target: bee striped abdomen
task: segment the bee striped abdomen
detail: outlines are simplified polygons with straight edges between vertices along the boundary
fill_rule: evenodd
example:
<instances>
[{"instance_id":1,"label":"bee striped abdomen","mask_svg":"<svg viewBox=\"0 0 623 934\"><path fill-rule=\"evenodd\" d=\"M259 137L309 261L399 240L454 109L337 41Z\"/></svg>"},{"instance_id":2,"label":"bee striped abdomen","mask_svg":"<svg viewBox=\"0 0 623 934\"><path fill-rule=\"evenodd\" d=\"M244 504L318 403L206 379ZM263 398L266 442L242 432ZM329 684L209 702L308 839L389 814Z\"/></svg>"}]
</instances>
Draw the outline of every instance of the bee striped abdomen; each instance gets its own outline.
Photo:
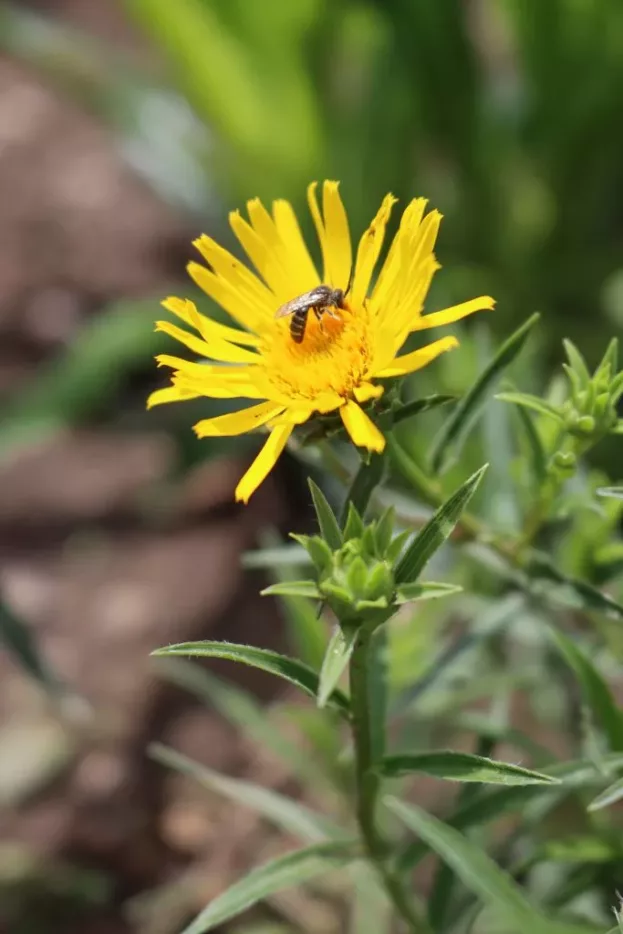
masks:
<instances>
[{"instance_id":1,"label":"bee striped abdomen","mask_svg":"<svg viewBox=\"0 0 623 934\"><path fill-rule=\"evenodd\" d=\"M308 309L296 311L292 316L290 326L290 334L293 341L300 344L303 340L307 321Z\"/></svg>"}]
</instances>

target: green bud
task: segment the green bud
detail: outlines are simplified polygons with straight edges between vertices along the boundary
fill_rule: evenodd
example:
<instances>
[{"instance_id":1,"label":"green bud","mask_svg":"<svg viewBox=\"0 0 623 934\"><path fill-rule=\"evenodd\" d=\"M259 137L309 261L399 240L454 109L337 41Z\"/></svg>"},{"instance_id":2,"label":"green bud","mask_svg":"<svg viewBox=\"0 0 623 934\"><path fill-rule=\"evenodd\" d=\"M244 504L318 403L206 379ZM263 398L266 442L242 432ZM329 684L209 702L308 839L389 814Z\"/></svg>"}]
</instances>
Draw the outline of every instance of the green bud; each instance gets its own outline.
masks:
<instances>
[{"instance_id":1,"label":"green bud","mask_svg":"<svg viewBox=\"0 0 623 934\"><path fill-rule=\"evenodd\" d=\"M584 435L590 435L594 433L596 426L596 422L594 417L590 415L583 415L576 418L570 427L570 431L575 434Z\"/></svg>"},{"instance_id":2,"label":"green bud","mask_svg":"<svg viewBox=\"0 0 623 934\"><path fill-rule=\"evenodd\" d=\"M559 474L565 474L569 475L575 472L577 465L577 458L575 454L570 452L557 451L552 457L550 461L550 469Z\"/></svg>"}]
</instances>

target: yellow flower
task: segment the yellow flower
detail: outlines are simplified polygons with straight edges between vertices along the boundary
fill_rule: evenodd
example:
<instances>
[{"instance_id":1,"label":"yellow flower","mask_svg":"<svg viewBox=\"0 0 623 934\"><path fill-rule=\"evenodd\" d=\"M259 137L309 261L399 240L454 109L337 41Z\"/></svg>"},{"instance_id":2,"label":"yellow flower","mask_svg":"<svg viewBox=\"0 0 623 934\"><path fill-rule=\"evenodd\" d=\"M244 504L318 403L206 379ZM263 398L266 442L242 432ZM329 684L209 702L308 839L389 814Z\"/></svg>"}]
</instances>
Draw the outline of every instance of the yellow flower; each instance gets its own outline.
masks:
<instances>
[{"instance_id":1,"label":"yellow flower","mask_svg":"<svg viewBox=\"0 0 623 934\"><path fill-rule=\"evenodd\" d=\"M211 363L192 362L165 354L156 358L159 364L173 368L172 384L151 394L147 406L201 397L262 400L237 412L199 421L193 428L199 437L240 435L264 425L271 429L267 441L236 489L236 499L246 502L275 464L295 427L317 414L339 410L344 426L355 445L382 452L386 439L360 405L380 396L385 390L373 380L401 376L419 370L443 352L459 345L451 335L402 356L398 354L410 332L451 323L477 310L494 308L493 299L483 296L425 316L421 310L437 264L433 251L441 216L436 210L425 215L426 199L418 198L409 203L373 287L372 280L395 197L387 194L377 214L359 241L354 266L347 216L335 181L323 182L321 213L317 200L315 183L308 187L308 201L321 246L323 267L320 277L304 242L290 202L274 201L271 214L257 198L248 203L249 222L237 212L230 214L231 227L257 272L251 270L205 234L194 243L210 268L191 261L187 269L198 286L227 311L238 327L225 326L200 314L192 301L169 297L162 305L197 333L162 320L156 326ZM282 305L324 283L345 291L344 308L331 308L327 314L308 313L302 342L294 341L290 332L292 316L274 317Z\"/></svg>"}]
</instances>

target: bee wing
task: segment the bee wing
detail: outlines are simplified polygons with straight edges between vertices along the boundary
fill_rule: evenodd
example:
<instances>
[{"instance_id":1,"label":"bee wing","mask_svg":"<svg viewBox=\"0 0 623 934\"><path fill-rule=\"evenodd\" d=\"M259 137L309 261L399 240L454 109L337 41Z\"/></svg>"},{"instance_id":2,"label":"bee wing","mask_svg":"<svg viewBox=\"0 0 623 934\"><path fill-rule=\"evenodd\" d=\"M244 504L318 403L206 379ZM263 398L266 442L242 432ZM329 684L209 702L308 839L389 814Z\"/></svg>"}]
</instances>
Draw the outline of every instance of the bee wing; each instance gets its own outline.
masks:
<instances>
[{"instance_id":1,"label":"bee wing","mask_svg":"<svg viewBox=\"0 0 623 934\"><path fill-rule=\"evenodd\" d=\"M279 308L275 314L275 318L279 318L294 314L296 310L295 302L289 301L279 307Z\"/></svg>"}]
</instances>

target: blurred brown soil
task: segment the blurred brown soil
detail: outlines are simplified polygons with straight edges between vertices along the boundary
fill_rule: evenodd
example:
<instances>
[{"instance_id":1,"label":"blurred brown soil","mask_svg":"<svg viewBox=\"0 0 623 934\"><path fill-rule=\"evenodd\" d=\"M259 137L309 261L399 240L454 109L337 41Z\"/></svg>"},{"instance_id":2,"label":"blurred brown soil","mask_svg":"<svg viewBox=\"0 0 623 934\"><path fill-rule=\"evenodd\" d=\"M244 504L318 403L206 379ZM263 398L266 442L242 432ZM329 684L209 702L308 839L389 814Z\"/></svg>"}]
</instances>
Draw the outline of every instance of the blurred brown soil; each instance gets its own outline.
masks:
<instances>
[{"instance_id":1,"label":"blurred brown soil","mask_svg":"<svg viewBox=\"0 0 623 934\"><path fill-rule=\"evenodd\" d=\"M232 816L232 810L146 759L146 744L158 738L217 769L280 784L288 779L274 763L262 761L223 721L180 691L164 685L148 654L165 643L210 637L277 645L280 639L274 606L258 597L259 581L242 575L240 557L265 522L283 522L287 508L279 484L269 481L247 509L232 506L233 486L245 464L225 458L194 467L172 494L167 478L175 458L171 440L144 421L136 432L96 424L68 431L13 458L0 468L0 582L9 605L30 625L52 667L78 697L64 722L31 682L2 654L0 663L0 897L11 878L12 930L91 934L178 929L185 917L218 890L270 840L250 815ZM72 342L86 318L115 298L153 294L179 274L191 234L184 220L158 200L122 163L108 132L18 64L0 59L0 395L10 398L37 377L41 366ZM128 34L112 5L78 1L64 5L73 20L115 39ZM268 698L275 685L243 673L246 685ZM129 897L154 890L159 895L137 902L131 921L125 906ZM168 507L148 521L143 505L166 498ZM31 4L49 12L55 4Z\"/></svg>"}]
</instances>

